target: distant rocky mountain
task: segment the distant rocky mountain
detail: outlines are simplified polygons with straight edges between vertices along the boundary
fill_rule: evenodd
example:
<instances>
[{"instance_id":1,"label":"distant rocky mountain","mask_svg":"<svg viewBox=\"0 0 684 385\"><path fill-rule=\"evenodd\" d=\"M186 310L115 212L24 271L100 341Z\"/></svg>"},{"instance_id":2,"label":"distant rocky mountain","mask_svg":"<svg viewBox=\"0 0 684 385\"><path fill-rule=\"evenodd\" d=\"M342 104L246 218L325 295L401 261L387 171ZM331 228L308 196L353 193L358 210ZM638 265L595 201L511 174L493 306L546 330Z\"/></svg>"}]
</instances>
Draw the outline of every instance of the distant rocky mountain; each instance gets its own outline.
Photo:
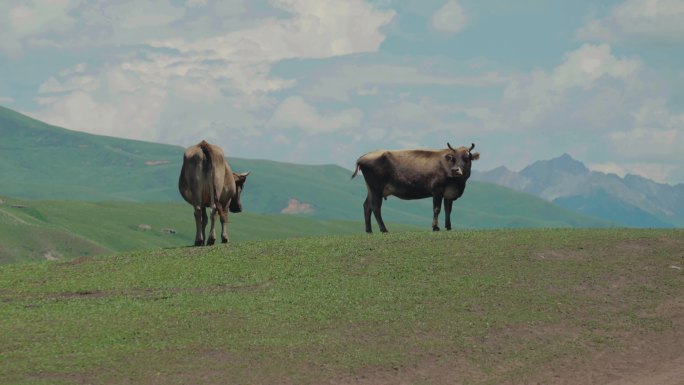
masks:
<instances>
[{"instance_id":1,"label":"distant rocky mountain","mask_svg":"<svg viewBox=\"0 0 684 385\"><path fill-rule=\"evenodd\" d=\"M674 186L655 182L646 178L629 174L622 178L614 174L607 174L590 170L581 162L566 154L556 158L535 162L519 172L500 167L489 171L473 173L472 179L495 184L535 195L581 214L616 222L628 227L684 227L684 183Z\"/></svg>"}]
</instances>

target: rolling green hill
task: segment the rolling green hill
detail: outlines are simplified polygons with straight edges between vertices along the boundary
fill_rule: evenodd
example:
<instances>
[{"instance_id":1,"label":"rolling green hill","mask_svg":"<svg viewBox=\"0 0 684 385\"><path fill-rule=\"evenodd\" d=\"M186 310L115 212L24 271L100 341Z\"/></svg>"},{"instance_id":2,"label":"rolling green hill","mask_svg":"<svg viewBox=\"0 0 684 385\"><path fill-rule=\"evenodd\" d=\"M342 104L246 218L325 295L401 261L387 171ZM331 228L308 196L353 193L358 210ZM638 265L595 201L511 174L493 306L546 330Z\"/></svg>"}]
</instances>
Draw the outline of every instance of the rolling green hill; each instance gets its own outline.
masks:
<instances>
[{"instance_id":1,"label":"rolling green hill","mask_svg":"<svg viewBox=\"0 0 684 385\"><path fill-rule=\"evenodd\" d=\"M179 199L176 187L182 152L179 147L86 134L49 125L0 106L0 135L3 139L0 143L0 195L31 199L59 199L96 201L111 200L144 201L175 201Z\"/></svg>"},{"instance_id":2,"label":"rolling green hill","mask_svg":"<svg viewBox=\"0 0 684 385\"><path fill-rule=\"evenodd\" d=\"M77 201L20 201L13 199L4 199L4 203L0 204L0 263L24 261L73 259L77 257L107 254L129 250L186 246L193 245L195 228L191 207L184 203L87 202ZM363 224L359 222L325 220L287 215L263 215L251 213L241 213L229 215L228 231L231 242L238 242L319 235L348 234L363 232ZM409 225L396 225L397 230L417 229ZM217 222L217 235L220 239L220 224Z\"/></svg>"},{"instance_id":3,"label":"rolling green hill","mask_svg":"<svg viewBox=\"0 0 684 385\"><path fill-rule=\"evenodd\" d=\"M0 195L24 199L52 200L159 202L182 202L176 187L182 159L182 147L85 134L48 125L0 106L0 135L4 139L0 144ZM366 193L362 176L350 181L351 171L335 165L300 165L264 160L228 158L235 171L251 171L243 197L243 205L246 211L259 214L278 214L294 199L311 209L301 216L323 220L341 220L362 221L362 204ZM455 203L453 216L455 228L609 226L609 222L594 219L576 214L535 197L490 184L470 182L463 198ZM405 202L391 197L382 208L390 232L396 227L395 223L407 223L429 228L432 209L430 200Z\"/></svg>"}]
</instances>

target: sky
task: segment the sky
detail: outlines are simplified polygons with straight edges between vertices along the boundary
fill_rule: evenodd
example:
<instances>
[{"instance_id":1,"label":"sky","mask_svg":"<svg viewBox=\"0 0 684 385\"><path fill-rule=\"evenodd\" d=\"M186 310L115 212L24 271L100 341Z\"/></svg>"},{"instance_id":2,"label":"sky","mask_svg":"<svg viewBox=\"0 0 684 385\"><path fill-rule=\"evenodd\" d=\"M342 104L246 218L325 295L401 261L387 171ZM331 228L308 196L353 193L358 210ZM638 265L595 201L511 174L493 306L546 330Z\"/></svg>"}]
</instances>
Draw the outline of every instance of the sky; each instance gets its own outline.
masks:
<instances>
[{"instance_id":1,"label":"sky","mask_svg":"<svg viewBox=\"0 0 684 385\"><path fill-rule=\"evenodd\" d=\"M0 9L0 104L57 126L97 134L187 146L206 139L223 147L227 156L268 159L305 164L337 164L351 170L358 156L376 149L437 148L475 143L481 157L473 169L488 170L502 165L516 171L537 160L554 158L566 152L594 170L622 175L629 173L672 184L684 181L684 0L267 0L1 0Z\"/></svg>"}]
</instances>

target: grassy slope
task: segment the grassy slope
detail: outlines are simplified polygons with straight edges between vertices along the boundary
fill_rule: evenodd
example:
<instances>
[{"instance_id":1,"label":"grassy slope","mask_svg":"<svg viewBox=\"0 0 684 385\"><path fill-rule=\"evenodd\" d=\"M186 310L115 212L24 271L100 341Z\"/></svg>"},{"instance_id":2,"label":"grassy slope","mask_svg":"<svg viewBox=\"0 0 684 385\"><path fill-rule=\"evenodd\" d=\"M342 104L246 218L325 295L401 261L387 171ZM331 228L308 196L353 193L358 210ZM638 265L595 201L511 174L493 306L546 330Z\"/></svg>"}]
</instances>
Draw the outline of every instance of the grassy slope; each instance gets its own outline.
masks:
<instances>
[{"instance_id":1,"label":"grassy slope","mask_svg":"<svg viewBox=\"0 0 684 385\"><path fill-rule=\"evenodd\" d=\"M193 245L195 228L191 207L183 203L82 202L74 201L19 201L11 199L0 205L0 263L46 259L47 254L60 259L67 259L139 249ZM232 242L321 235L358 233L364 230L362 222L332 221L286 215L262 215L250 213L241 213L229 215L228 232ZM397 230L412 229L411 225L398 225ZM140 230L140 224L152 226L150 230ZM174 229L176 233L170 234L163 229ZM220 240L220 228L217 222L217 235Z\"/></svg>"},{"instance_id":2,"label":"grassy slope","mask_svg":"<svg viewBox=\"0 0 684 385\"><path fill-rule=\"evenodd\" d=\"M176 185L182 159L181 147L91 135L52 126L0 107L0 158L0 195L28 199L105 201L118 200L142 202L159 201L180 202ZM351 171L334 165L320 166L297 165L263 160L231 159L231 164L236 171L252 171L243 197L245 210L260 214L277 214L286 206L289 199L294 198L314 206L315 212L306 216L320 219L362 221L361 206L366 193L362 177L350 181ZM463 199L455 204L455 217L464 216L453 223L457 227L482 228L528 226L606 226L606 222L578 215L537 198L493 185L470 182ZM390 198L383 208L390 231L396 222L406 223L429 227L432 209L430 200L403 202Z\"/></svg>"},{"instance_id":3,"label":"grassy slope","mask_svg":"<svg viewBox=\"0 0 684 385\"><path fill-rule=\"evenodd\" d=\"M681 265L684 235L681 230L515 230L405 233L325 237L240 243L225 247L154 250L58 263L15 264L0 266L0 354L0 383L27 384L112 383L287 383L312 384L375 379L390 383L433 383L458 379L464 383L524 383L542 367L559 367L558 362L582 363L627 347L629 338L669 332L673 327L672 314L662 311L662 305L681 303L684 275L669 265ZM541 378L540 384L559 379Z\"/></svg>"},{"instance_id":4,"label":"grassy slope","mask_svg":"<svg viewBox=\"0 0 684 385\"><path fill-rule=\"evenodd\" d=\"M36 260L50 258L66 259L139 249L162 247L174 247L193 244L194 235L194 221L190 206L184 203L85 202L77 201L31 201L8 199L0 207L0 263ZM535 223L540 226L555 227L581 225L582 221L560 221L554 210L561 210L552 205L539 205L536 200L528 200L525 194L514 201L517 207L513 207L502 198L496 196L496 191L476 184L473 188L475 194L461 202L454 214L458 231L472 223L484 228L506 226L513 227L530 225L530 217L536 218ZM233 242L319 235L350 234L363 232L362 214L360 209L355 211L356 221L321 220L315 217L284 215L261 215L248 212L230 215L229 236ZM395 199L387 201L386 206L393 206L394 210L386 210L388 223L392 231L422 228L429 231L429 226L408 225L394 222L402 217L392 214L404 210L409 212L412 204L421 206L422 202L403 202ZM415 223L426 224L430 219L427 205L423 216L415 215ZM470 206L489 204L493 211L487 215ZM150 230L141 230L139 225L150 225ZM176 233L170 234L162 229L174 229ZM528 217L520 216L517 212L528 212ZM333 202L329 202L329 208L339 207ZM534 212L541 209L549 212Z\"/></svg>"},{"instance_id":5,"label":"grassy slope","mask_svg":"<svg viewBox=\"0 0 684 385\"><path fill-rule=\"evenodd\" d=\"M179 147L86 134L49 125L4 108L0 107L0 152L3 160L0 164L0 193L4 195L33 199L108 200L121 200L144 201L165 200L178 200L177 185L178 155ZM156 161L169 162L150 166L144 163Z\"/></svg>"}]
</instances>

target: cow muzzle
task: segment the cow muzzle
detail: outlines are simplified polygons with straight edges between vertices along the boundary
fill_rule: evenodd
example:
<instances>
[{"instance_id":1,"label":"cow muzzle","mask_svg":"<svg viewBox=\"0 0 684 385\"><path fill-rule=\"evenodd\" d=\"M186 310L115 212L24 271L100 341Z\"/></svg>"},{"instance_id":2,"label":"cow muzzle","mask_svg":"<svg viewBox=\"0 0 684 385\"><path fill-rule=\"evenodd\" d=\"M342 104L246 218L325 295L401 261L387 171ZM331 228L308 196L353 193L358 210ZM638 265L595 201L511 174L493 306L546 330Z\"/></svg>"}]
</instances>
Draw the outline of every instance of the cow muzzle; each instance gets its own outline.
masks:
<instances>
[{"instance_id":1,"label":"cow muzzle","mask_svg":"<svg viewBox=\"0 0 684 385\"><path fill-rule=\"evenodd\" d=\"M463 176L463 172L461 168L459 167L455 167L457 168L452 168L451 171L452 177L461 177Z\"/></svg>"},{"instance_id":2,"label":"cow muzzle","mask_svg":"<svg viewBox=\"0 0 684 385\"><path fill-rule=\"evenodd\" d=\"M229 207L229 211L233 213L238 213L242 212L242 206L240 205L232 205Z\"/></svg>"}]
</instances>

